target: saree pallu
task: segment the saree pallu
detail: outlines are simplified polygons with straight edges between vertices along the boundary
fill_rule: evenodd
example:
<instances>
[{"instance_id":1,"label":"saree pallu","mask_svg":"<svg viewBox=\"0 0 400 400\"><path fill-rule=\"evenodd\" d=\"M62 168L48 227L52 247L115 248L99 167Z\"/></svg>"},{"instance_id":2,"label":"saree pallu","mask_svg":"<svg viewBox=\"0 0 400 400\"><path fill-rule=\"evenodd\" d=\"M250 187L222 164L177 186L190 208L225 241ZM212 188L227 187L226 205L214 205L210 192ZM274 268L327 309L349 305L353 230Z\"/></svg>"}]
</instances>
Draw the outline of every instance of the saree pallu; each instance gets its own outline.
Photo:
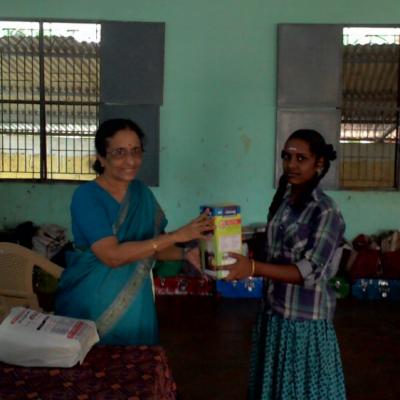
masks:
<instances>
[{"instance_id":1,"label":"saree pallu","mask_svg":"<svg viewBox=\"0 0 400 400\"><path fill-rule=\"evenodd\" d=\"M95 321L101 341L105 344L128 345L146 344L151 345L158 343L158 324L155 307L150 273L155 259L149 258L137 261L115 268L110 268L99 260L89 248L72 252L68 255L67 266L61 277L56 295L55 308L56 314ZM150 190L138 181L133 181L130 185L124 200L121 205L118 217L113 226L113 230L119 242L148 239L157 235L165 228L166 222L164 215Z\"/></svg>"},{"instance_id":2,"label":"saree pallu","mask_svg":"<svg viewBox=\"0 0 400 400\"><path fill-rule=\"evenodd\" d=\"M339 349L336 336L332 322L325 320L290 320L278 315L270 314L261 311L258 316L257 323L253 333L248 400L346 400L344 379Z\"/></svg>"}]
</instances>

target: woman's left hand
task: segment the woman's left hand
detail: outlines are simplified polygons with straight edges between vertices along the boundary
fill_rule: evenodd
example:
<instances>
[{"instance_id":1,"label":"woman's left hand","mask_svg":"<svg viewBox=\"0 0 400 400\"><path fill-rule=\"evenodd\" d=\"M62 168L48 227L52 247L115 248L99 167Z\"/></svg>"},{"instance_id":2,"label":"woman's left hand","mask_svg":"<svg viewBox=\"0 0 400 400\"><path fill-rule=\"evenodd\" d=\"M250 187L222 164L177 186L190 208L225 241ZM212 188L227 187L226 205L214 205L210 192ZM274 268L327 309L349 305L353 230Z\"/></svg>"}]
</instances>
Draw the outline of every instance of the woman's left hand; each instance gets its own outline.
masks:
<instances>
[{"instance_id":1,"label":"woman's left hand","mask_svg":"<svg viewBox=\"0 0 400 400\"><path fill-rule=\"evenodd\" d=\"M209 215L209 211L207 210L187 224L179 228L170 234L174 236L176 242L188 242L195 239L202 239L206 240L210 238L210 234L214 231L215 226L213 218Z\"/></svg>"},{"instance_id":2,"label":"woman's left hand","mask_svg":"<svg viewBox=\"0 0 400 400\"><path fill-rule=\"evenodd\" d=\"M229 253L229 256L236 259L236 263L225 266L223 268L229 271L228 275L225 279L229 281L243 279L247 278L251 276L252 270L252 263L249 258L238 253Z\"/></svg>"}]
</instances>

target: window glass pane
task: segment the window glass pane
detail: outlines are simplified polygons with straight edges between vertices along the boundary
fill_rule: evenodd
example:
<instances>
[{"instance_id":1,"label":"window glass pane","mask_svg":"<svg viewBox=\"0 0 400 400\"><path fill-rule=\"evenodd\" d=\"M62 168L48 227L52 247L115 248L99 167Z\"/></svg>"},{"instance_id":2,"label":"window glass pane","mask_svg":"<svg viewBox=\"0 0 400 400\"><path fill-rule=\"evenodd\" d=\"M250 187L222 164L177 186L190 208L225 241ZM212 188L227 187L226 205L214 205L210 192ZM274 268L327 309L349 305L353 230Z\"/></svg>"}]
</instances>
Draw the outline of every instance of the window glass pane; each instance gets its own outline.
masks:
<instances>
[{"instance_id":1,"label":"window glass pane","mask_svg":"<svg viewBox=\"0 0 400 400\"><path fill-rule=\"evenodd\" d=\"M30 22L0 21L0 134L1 146L0 179L25 179L38 178L84 180L94 177L91 167L94 158L93 135L98 124L100 62L99 58L100 24L70 23L43 23L43 38L40 37L41 30L39 22ZM46 165L45 169L40 174L40 165ZM41 148L45 154L40 155Z\"/></svg>"},{"instance_id":2,"label":"window glass pane","mask_svg":"<svg viewBox=\"0 0 400 400\"><path fill-rule=\"evenodd\" d=\"M2 119L0 127L1 132L0 139L0 147L2 151L0 162L0 178L5 179L13 179L20 178L25 179L40 178L40 141L39 124L36 122L39 114L39 105L9 103L7 104L0 104Z\"/></svg>"},{"instance_id":3,"label":"window glass pane","mask_svg":"<svg viewBox=\"0 0 400 400\"><path fill-rule=\"evenodd\" d=\"M340 176L341 186L345 188L391 188L396 187L396 154L399 143L399 90L400 28L346 28L343 32L343 86L341 135L340 140L341 156L341 167Z\"/></svg>"},{"instance_id":4,"label":"window glass pane","mask_svg":"<svg viewBox=\"0 0 400 400\"><path fill-rule=\"evenodd\" d=\"M45 88L47 146L47 169L48 177L52 179L89 179L95 176L91 166L94 161L93 137L98 121L99 85L99 58L100 24L45 23L43 27L45 40L44 46Z\"/></svg>"},{"instance_id":5,"label":"window glass pane","mask_svg":"<svg viewBox=\"0 0 400 400\"><path fill-rule=\"evenodd\" d=\"M84 180L93 179L95 175L91 166L95 160L94 135L97 126L98 110L98 106L64 105L51 105L47 118L48 123L47 128L47 161L48 175L50 179Z\"/></svg>"}]
</instances>

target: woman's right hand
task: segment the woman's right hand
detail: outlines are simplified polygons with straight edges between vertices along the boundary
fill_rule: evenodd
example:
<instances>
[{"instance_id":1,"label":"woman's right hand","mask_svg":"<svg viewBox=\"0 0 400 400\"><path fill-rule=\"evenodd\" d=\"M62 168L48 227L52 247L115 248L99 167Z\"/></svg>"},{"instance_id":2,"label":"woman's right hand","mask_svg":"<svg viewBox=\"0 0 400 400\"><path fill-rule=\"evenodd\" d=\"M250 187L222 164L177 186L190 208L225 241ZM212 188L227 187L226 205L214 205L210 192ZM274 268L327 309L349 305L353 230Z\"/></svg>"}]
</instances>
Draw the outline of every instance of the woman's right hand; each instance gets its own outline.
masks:
<instances>
[{"instance_id":1,"label":"woman's right hand","mask_svg":"<svg viewBox=\"0 0 400 400\"><path fill-rule=\"evenodd\" d=\"M214 222L212 216L211 218L207 209L206 211L196 218L187 224L173 232L174 237L175 235L176 242L186 242L197 239L207 239L208 235L214 231Z\"/></svg>"}]
</instances>

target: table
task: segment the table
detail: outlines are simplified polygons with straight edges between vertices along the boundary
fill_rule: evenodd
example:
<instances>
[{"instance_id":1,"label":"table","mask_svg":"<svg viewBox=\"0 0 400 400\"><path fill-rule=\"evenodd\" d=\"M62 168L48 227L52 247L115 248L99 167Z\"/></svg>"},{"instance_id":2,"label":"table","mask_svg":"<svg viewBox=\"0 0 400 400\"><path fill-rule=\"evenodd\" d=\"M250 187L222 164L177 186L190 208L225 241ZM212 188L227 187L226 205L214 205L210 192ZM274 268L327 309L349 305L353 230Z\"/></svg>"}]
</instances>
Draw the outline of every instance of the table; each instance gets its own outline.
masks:
<instances>
[{"instance_id":1,"label":"table","mask_svg":"<svg viewBox=\"0 0 400 400\"><path fill-rule=\"evenodd\" d=\"M71 368L33 368L21 367L0 363L0 399L15 400L27 399L32 400L116 400L120 399L137 400L171 400L176 399L176 386L169 367L164 349L159 346L113 346L99 345L93 347L82 364Z\"/></svg>"}]
</instances>

